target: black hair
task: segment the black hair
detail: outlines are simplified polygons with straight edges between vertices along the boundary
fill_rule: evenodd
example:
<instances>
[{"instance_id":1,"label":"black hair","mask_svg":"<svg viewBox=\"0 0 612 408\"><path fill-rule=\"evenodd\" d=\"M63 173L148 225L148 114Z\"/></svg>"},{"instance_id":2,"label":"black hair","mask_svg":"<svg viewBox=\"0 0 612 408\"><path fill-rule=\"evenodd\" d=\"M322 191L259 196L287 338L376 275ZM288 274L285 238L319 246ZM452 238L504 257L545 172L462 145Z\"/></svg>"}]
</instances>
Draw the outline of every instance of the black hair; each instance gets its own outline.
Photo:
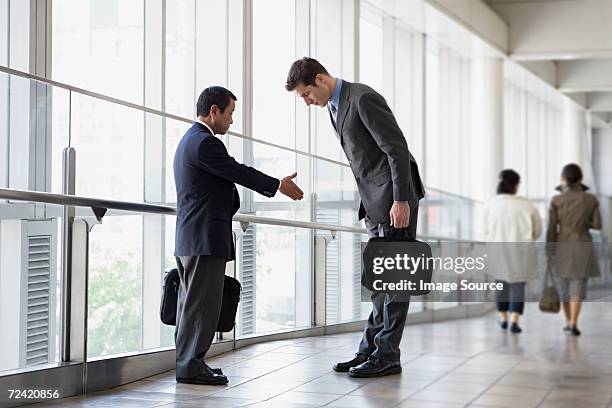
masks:
<instances>
[{"instance_id":1,"label":"black hair","mask_svg":"<svg viewBox=\"0 0 612 408\"><path fill-rule=\"evenodd\" d=\"M512 169L505 169L500 172L499 177L500 180L498 184L497 190L497 194L516 194L516 188L520 181L520 175Z\"/></svg>"},{"instance_id":2,"label":"black hair","mask_svg":"<svg viewBox=\"0 0 612 408\"><path fill-rule=\"evenodd\" d=\"M582 170L577 164L571 163L563 167L561 175L567 182L569 184L574 184L582 181L583 177Z\"/></svg>"},{"instance_id":3,"label":"black hair","mask_svg":"<svg viewBox=\"0 0 612 408\"><path fill-rule=\"evenodd\" d=\"M316 75L321 74L329 75L328 71L315 59L307 57L304 57L296 61L291 65L286 82L286 86L285 87L287 91L293 91L300 83L306 86L315 84Z\"/></svg>"},{"instance_id":4,"label":"black hair","mask_svg":"<svg viewBox=\"0 0 612 408\"><path fill-rule=\"evenodd\" d=\"M203 90L198 99L196 106L196 110L197 116L201 116L205 117L209 115L212 106L217 105L222 114L230 103L230 98L237 102L236 96L232 92L225 88L220 86L212 86Z\"/></svg>"}]
</instances>

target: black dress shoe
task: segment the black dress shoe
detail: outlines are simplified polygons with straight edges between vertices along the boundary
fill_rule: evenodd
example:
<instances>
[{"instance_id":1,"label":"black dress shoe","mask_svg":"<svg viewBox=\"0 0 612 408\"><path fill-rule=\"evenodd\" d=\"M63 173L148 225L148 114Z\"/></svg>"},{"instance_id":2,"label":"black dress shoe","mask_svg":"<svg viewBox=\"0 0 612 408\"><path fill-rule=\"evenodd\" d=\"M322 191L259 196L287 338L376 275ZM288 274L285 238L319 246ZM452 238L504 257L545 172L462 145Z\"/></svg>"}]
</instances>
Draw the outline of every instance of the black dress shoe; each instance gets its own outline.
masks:
<instances>
[{"instance_id":1,"label":"black dress shoe","mask_svg":"<svg viewBox=\"0 0 612 408\"><path fill-rule=\"evenodd\" d=\"M333 370L337 372L349 372L350 369L359 365L367 361L368 360L368 356L364 354L360 353L356 353L354 358L352 360L338 363L333 366Z\"/></svg>"},{"instance_id":2,"label":"black dress shoe","mask_svg":"<svg viewBox=\"0 0 612 408\"><path fill-rule=\"evenodd\" d=\"M402 370L400 361L383 360L375 357L370 357L367 361L356 367L351 368L349 371L349 376L360 378L377 377L401 373Z\"/></svg>"},{"instance_id":3,"label":"black dress shoe","mask_svg":"<svg viewBox=\"0 0 612 408\"><path fill-rule=\"evenodd\" d=\"M211 368L206 365L204 365L201 373L194 377L177 377L176 379L177 383L195 384L208 385L224 385L228 383L228 378L224 375L215 373Z\"/></svg>"},{"instance_id":4,"label":"black dress shoe","mask_svg":"<svg viewBox=\"0 0 612 408\"><path fill-rule=\"evenodd\" d=\"M500 320L499 323L500 327L502 330L506 330L508 327L508 322L505 320Z\"/></svg>"},{"instance_id":5,"label":"black dress shoe","mask_svg":"<svg viewBox=\"0 0 612 408\"><path fill-rule=\"evenodd\" d=\"M212 368L209 366L202 360L203 364L214 373L216 374L223 375L222 369L220 368Z\"/></svg>"},{"instance_id":6,"label":"black dress shoe","mask_svg":"<svg viewBox=\"0 0 612 408\"><path fill-rule=\"evenodd\" d=\"M522 332L522 329L520 327L517 323L512 323L510 329L511 332L517 334Z\"/></svg>"},{"instance_id":7,"label":"black dress shoe","mask_svg":"<svg viewBox=\"0 0 612 408\"><path fill-rule=\"evenodd\" d=\"M578 329L576 325L572 325L571 327L570 325L570 330L569 330L571 334L575 336L579 336L581 335L581 331Z\"/></svg>"}]
</instances>

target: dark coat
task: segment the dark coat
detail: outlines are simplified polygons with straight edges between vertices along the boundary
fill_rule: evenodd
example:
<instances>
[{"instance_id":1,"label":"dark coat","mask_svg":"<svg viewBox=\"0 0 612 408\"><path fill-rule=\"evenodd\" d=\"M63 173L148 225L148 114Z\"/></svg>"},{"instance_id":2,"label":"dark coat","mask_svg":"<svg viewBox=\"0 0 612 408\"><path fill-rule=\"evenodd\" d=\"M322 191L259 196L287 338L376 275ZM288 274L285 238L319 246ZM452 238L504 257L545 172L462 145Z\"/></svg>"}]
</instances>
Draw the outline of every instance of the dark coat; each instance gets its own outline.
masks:
<instances>
[{"instance_id":1,"label":"dark coat","mask_svg":"<svg viewBox=\"0 0 612 408\"><path fill-rule=\"evenodd\" d=\"M549 213L548 228L547 232L548 254L554 256L554 263L558 276L569 279L581 279L599 276L600 272L589 229L601 229L602 225L598 199L593 195L585 192L586 188L580 184L573 184L562 189L562 193L552 198Z\"/></svg>"},{"instance_id":2,"label":"dark coat","mask_svg":"<svg viewBox=\"0 0 612 408\"><path fill-rule=\"evenodd\" d=\"M242 185L267 197L273 197L279 187L279 180L269 176L253 168L239 163L229 155L223 142L215 136L201 123L195 122L182 138L177 148L173 163L177 197L177 205L175 251L175 256L188 256L205 255L223 257L229 260L236 259L232 233L232 217L240 207L240 198L234 183Z\"/></svg>"},{"instance_id":3,"label":"dark coat","mask_svg":"<svg viewBox=\"0 0 612 408\"><path fill-rule=\"evenodd\" d=\"M364 218L367 214L370 219L377 222L388 222L390 209L394 201L417 201L424 197L425 192L416 161L408 149L406 140L384 98L370 87L362 84L343 81L339 99L336 132L355 178L361 199L359 219Z\"/></svg>"}]
</instances>

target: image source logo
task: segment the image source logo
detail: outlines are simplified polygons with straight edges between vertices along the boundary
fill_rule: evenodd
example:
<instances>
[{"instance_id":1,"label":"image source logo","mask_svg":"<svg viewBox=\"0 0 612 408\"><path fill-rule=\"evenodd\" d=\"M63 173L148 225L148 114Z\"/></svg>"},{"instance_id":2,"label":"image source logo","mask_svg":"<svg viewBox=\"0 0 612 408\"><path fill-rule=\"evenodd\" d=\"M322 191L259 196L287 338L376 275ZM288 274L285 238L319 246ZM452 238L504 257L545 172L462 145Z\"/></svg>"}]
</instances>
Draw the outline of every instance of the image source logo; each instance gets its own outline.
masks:
<instances>
[{"instance_id":1,"label":"image source logo","mask_svg":"<svg viewBox=\"0 0 612 408\"><path fill-rule=\"evenodd\" d=\"M432 282L433 270L438 274L450 273L451 276L460 276L467 272L482 272L485 268L486 254L479 254L482 256L432 256L432 249L427 243L418 241L405 242L369 241L363 249L362 286L370 292L382 292L392 294L401 294L413 296L429 294L433 290L443 289L446 293L451 289L456 289L453 282L445 282L447 289L438 282Z\"/></svg>"},{"instance_id":2,"label":"image source logo","mask_svg":"<svg viewBox=\"0 0 612 408\"><path fill-rule=\"evenodd\" d=\"M421 282L431 282L433 266L428 260L432 258L431 248L427 243L418 241L406 242L371 241L365 245L363 255L362 286L373 292L387 292L392 293L397 292L409 295L423 295L430 292Z\"/></svg>"}]
</instances>

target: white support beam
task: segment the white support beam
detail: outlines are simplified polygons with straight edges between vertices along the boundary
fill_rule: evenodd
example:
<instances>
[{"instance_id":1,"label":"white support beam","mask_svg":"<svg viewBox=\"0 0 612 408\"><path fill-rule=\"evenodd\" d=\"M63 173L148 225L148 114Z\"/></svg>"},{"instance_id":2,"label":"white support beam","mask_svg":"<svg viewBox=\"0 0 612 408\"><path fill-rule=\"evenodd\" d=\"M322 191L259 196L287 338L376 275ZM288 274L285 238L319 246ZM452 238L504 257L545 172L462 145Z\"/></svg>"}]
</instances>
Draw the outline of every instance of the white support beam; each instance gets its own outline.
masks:
<instances>
[{"instance_id":1,"label":"white support beam","mask_svg":"<svg viewBox=\"0 0 612 408\"><path fill-rule=\"evenodd\" d=\"M592 111L612 111L612 92L594 92L589 94L588 103L588 109Z\"/></svg>"},{"instance_id":2,"label":"white support beam","mask_svg":"<svg viewBox=\"0 0 612 408\"><path fill-rule=\"evenodd\" d=\"M558 88L563 92L582 92L605 91L612 91L612 63L612 59L593 59L589 60L558 61Z\"/></svg>"},{"instance_id":3,"label":"white support beam","mask_svg":"<svg viewBox=\"0 0 612 408\"><path fill-rule=\"evenodd\" d=\"M567 93L566 96L570 99L574 101L579 107L584 108L586 109L588 105L588 93L576 92L574 93Z\"/></svg>"},{"instance_id":4,"label":"white support beam","mask_svg":"<svg viewBox=\"0 0 612 408\"><path fill-rule=\"evenodd\" d=\"M427 4L432 6L454 20L455 21L497 50L505 54L507 53L509 41L509 30L507 24L482 0L425 0ZM428 26L431 22L427 21Z\"/></svg>"},{"instance_id":5,"label":"white support beam","mask_svg":"<svg viewBox=\"0 0 612 408\"><path fill-rule=\"evenodd\" d=\"M555 62L551 61L523 61L519 64L551 86L556 88L558 82L557 73L557 67Z\"/></svg>"},{"instance_id":6,"label":"white support beam","mask_svg":"<svg viewBox=\"0 0 612 408\"><path fill-rule=\"evenodd\" d=\"M491 7L504 19L509 26L509 42L510 56L517 60L557 60L577 58L612 57L612 3L608 0L575 0L503 2L496 0L490 0Z\"/></svg>"},{"instance_id":7,"label":"white support beam","mask_svg":"<svg viewBox=\"0 0 612 408\"><path fill-rule=\"evenodd\" d=\"M608 129L612 127L612 114L604 112L591 112L591 127L598 129Z\"/></svg>"}]
</instances>

